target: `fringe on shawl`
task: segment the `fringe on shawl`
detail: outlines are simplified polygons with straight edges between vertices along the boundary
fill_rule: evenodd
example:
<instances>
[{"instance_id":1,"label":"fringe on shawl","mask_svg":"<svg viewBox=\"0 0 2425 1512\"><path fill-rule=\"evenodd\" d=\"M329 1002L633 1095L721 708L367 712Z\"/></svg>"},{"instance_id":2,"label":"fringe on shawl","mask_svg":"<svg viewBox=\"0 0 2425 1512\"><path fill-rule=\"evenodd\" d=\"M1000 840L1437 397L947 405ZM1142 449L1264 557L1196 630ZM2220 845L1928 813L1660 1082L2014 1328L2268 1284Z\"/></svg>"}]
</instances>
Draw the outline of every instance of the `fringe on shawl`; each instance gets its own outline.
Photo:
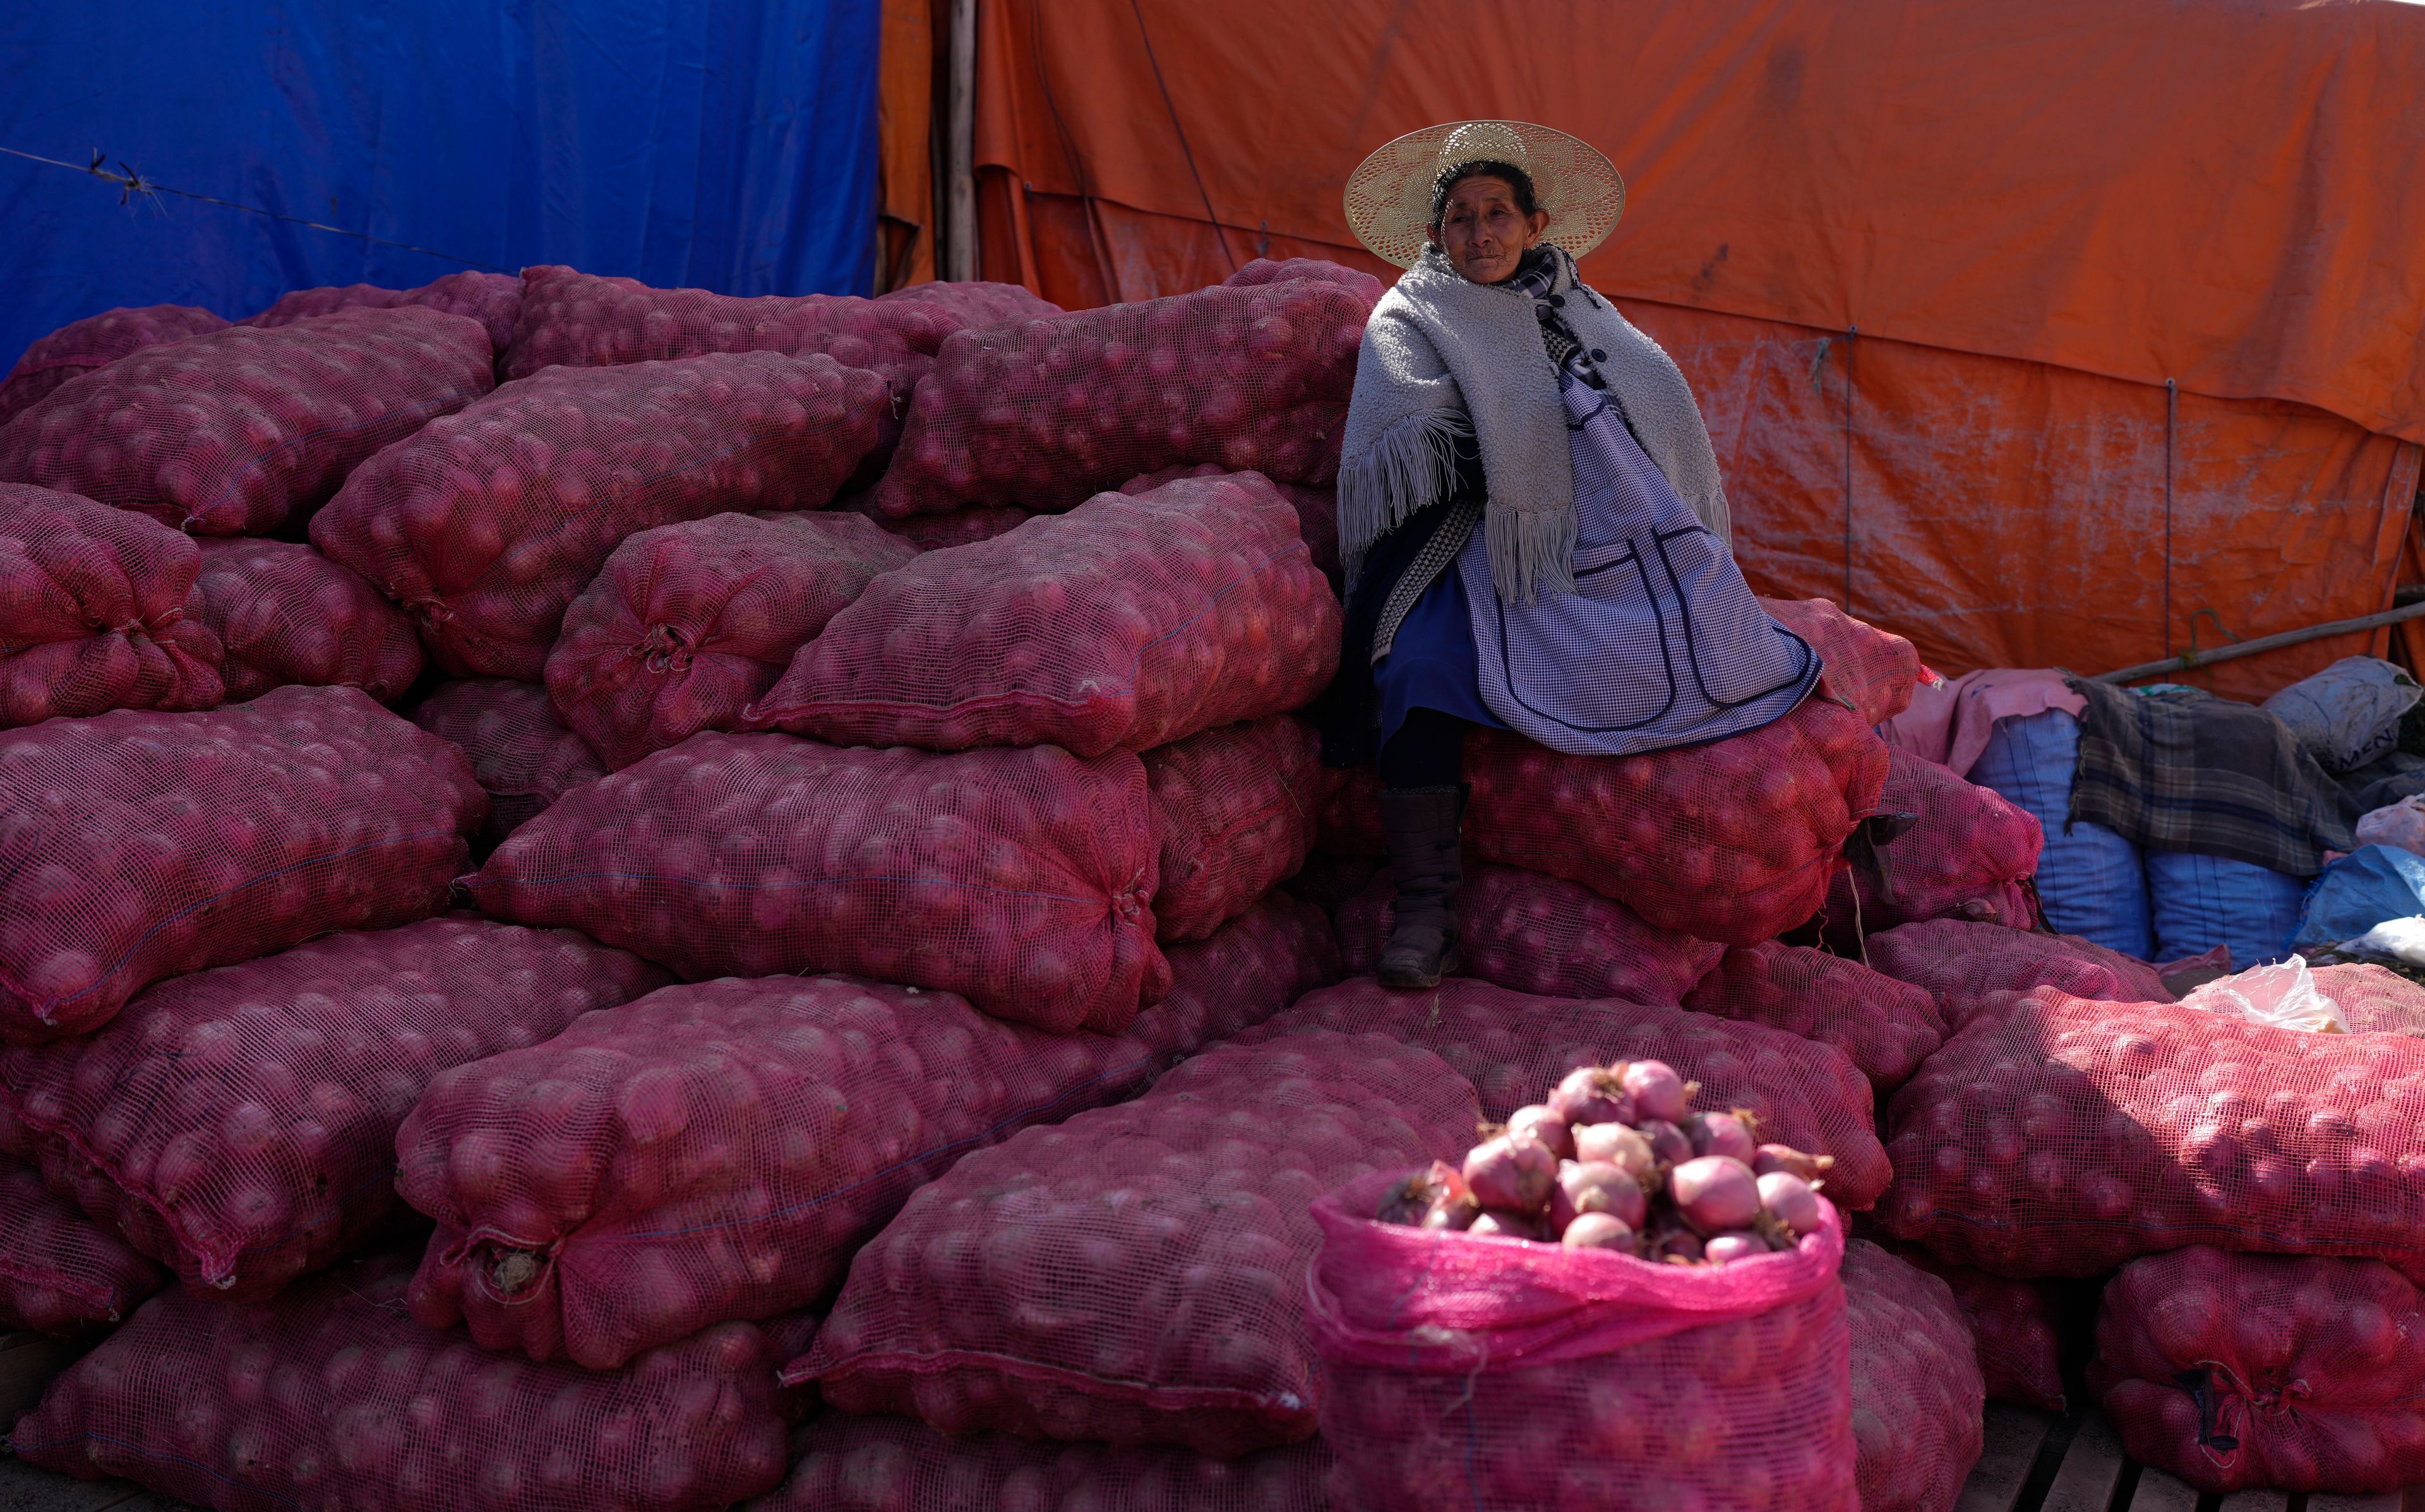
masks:
<instances>
[{"instance_id":1,"label":"fringe on shawl","mask_svg":"<svg viewBox=\"0 0 2425 1512\"><path fill-rule=\"evenodd\" d=\"M1579 512L1571 505L1561 510L1521 512L1493 507L1485 517L1486 540L1492 580L1503 602L1513 605L1533 605L1543 593L1570 594L1575 591L1573 558L1579 533Z\"/></svg>"},{"instance_id":2,"label":"fringe on shawl","mask_svg":"<svg viewBox=\"0 0 2425 1512\"><path fill-rule=\"evenodd\" d=\"M1343 461L1337 478L1337 512L1346 581L1352 585L1370 549L1382 535L1412 515L1450 496L1456 483L1454 442L1472 434L1470 418L1459 411L1436 407L1410 414L1383 431L1359 457Z\"/></svg>"}]
</instances>

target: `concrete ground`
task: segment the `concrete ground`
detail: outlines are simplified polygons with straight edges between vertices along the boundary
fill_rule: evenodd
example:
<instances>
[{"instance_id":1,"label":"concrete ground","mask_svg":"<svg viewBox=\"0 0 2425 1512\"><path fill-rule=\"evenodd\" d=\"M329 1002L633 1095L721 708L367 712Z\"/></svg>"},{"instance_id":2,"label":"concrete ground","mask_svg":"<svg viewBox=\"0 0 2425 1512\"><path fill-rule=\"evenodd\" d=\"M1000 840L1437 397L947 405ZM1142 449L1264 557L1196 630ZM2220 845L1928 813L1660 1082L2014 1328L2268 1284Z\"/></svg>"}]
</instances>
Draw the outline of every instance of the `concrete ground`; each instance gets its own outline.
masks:
<instances>
[{"instance_id":1,"label":"concrete ground","mask_svg":"<svg viewBox=\"0 0 2425 1512\"><path fill-rule=\"evenodd\" d=\"M30 1466L11 1456L0 1454L0 1512L193 1512L187 1505L160 1497L126 1481L88 1482Z\"/></svg>"}]
</instances>

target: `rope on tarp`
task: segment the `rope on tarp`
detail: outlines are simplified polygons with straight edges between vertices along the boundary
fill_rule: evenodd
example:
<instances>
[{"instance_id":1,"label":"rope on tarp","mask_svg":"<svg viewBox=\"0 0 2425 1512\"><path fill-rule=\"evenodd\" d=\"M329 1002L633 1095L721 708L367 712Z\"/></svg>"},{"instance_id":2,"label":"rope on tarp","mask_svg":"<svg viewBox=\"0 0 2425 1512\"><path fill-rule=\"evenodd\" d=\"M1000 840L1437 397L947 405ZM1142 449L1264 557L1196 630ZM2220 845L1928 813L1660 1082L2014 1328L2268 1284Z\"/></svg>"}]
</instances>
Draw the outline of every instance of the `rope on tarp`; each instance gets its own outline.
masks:
<instances>
[{"instance_id":1,"label":"rope on tarp","mask_svg":"<svg viewBox=\"0 0 2425 1512\"><path fill-rule=\"evenodd\" d=\"M433 248L382 237L356 230L321 223L261 207L162 184L146 177L120 158L115 173L107 167L108 154L95 148L88 163L79 165L0 145L1 153L54 167L105 181L120 187L120 205L131 207L137 200L161 210L160 197L165 195L196 200L374 244L411 251L487 271L510 274L517 271Z\"/></svg>"}]
</instances>

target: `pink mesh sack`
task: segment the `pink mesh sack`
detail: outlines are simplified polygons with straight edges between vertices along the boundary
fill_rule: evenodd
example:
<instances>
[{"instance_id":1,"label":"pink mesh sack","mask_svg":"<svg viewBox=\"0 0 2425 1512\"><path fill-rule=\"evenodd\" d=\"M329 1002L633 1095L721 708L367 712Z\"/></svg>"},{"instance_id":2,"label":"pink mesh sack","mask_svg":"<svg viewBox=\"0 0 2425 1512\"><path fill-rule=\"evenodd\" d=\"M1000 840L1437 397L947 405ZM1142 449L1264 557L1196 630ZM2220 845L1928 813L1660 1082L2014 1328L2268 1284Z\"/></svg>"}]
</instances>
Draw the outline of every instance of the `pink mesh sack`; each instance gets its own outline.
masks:
<instances>
[{"instance_id":1,"label":"pink mesh sack","mask_svg":"<svg viewBox=\"0 0 2425 1512\"><path fill-rule=\"evenodd\" d=\"M1844 1287L1836 1279L1845 1242L1833 1207L1796 1249L1713 1266L1654 1265L1619 1252L1385 1223L1373 1218L1395 1172L1378 1172L1318 1201L1312 1212L1323 1236L1306 1303L1322 1366L1321 1433L1338 1461L1330 1487L1333 1512L1519 1512L1622 1504L1644 1508L1726 1508L1730 1512L1857 1512Z\"/></svg>"},{"instance_id":2,"label":"pink mesh sack","mask_svg":"<svg viewBox=\"0 0 2425 1512\"><path fill-rule=\"evenodd\" d=\"M193 307L161 306L116 309L71 323L32 342L0 382L0 426L64 383L145 347L170 343L193 335L225 329L230 323L211 311Z\"/></svg>"},{"instance_id":3,"label":"pink mesh sack","mask_svg":"<svg viewBox=\"0 0 2425 1512\"><path fill-rule=\"evenodd\" d=\"M82 718L119 708L197 709L217 706L223 695L222 645L199 613L193 590L200 559L191 539L146 517L74 496L27 485L0 484L0 728L32 725L52 718Z\"/></svg>"},{"instance_id":4,"label":"pink mesh sack","mask_svg":"<svg viewBox=\"0 0 2425 1512\"><path fill-rule=\"evenodd\" d=\"M1642 1003L1675 1004L1715 965L1726 947L1647 925L1632 911L1577 883L1509 867L1479 866L1468 874L1455 900L1462 974L1522 993L1574 998L1614 997ZM1351 973L1372 972L1394 925L1395 879L1386 867L1340 908L1339 926L1343 961Z\"/></svg>"},{"instance_id":5,"label":"pink mesh sack","mask_svg":"<svg viewBox=\"0 0 2425 1512\"><path fill-rule=\"evenodd\" d=\"M267 309L236 324L271 328L352 308L390 309L404 306L421 306L479 321L487 334L495 357L506 354L522 300L522 279L509 274L467 270L447 275L414 289L398 290L364 283L297 290L287 293Z\"/></svg>"},{"instance_id":6,"label":"pink mesh sack","mask_svg":"<svg viewBox=\"0 0 2425 1512\"><path fill-rule=\"evenodd\" d=\"M723 1324L606 1375L488 1354L458 1334L424 1328L404 1315L410 1258L380 1255L307 1280L272 1300L247 1304L169 1290L63 1375L11 1436L15 1451L29 1462L94 1481L124 1475L166 1496L231 1512L292 1512L306 1505L362 1512L713 1512L779 1484L788 1453L771 1369L774 1341L750 1324Z\"/></svg>"},{"instance_id":7,"label":"pink mesh sack","mask_svg":"<svg viewBox=\"0 0 2425 1512\"><path fill-rule=\"evenodd\" d=\"M2039 1285L1943 1262L1916 1247L1904 1247L1898 1256L1946 1281L1973 1331L1986 1397L2062 1413L2067 1409L2060 1361L2059 1314L2053 1298Z\"/></svg>"},{"instance_id":8,"label":"pink mesh sack","mask_svg":"<svg viewBox=\"0 0 2425 1512\"><path fill-rule=\"evenodd\" d=\"M2042 987L1981 1008L1896 1095L1892 1106L1894 1185L1878 1208L1886 1229L1951 1261L2016 1277L2093 1275L2136 1256L2201 1243L2232 1249L2378 1258L2425 1277L2425 1043L2401 1036L2310 1034L2168 1004L2092 1002Z\"/></svg>"},{"instance_id":9,"label":"pink mesh sack","mask_svg":"<svg viewBox=\"0 0 2425 1512\"><path fill-rule=\"evenodd\" d=\"M1082 756L1152 748L1213 726L1306 706L1329 683L1339 654L1342 620L1336 597L1310 563L1287 502L1260 476L1178 480L1144 496L1101 495L1065 516L1037 519L980 547L925 555L877 581L799 653L779 685L750 712L751 723L844 743L963 750L978 746L1054 743Z\"/></svg>"},{"instance_id":10,"label":"pink mesh sack","mask_svg":"<svg viewBox=\"0 0 2425 1512\"><path fill-rule=\"evenodd\" d=\"M354 469L375 454L488 393L494 385L487 336L469 320L422 308L346 310L271 330L236 326L144 349L54 390L0 431L0 478L40 484L144 513L194 535L265 534L329 500Z\"/></svg>"},{"instance_id":11,"label":"pink mesh sack","mask_svg":"<svg viewBox=\"0 0 2425 1512\"><path fill-rule=\"evenodd\" d=\"M1376 304L1386 287L1374 275L1326 260L1296 257L1282 259L1258 258L1240 267L1222 282L1222 288L1254 287L1300 279L1333 282L1353 290L1369 306Z\"/></svg>"},{"instance_id":12,"label":"pink mesh sack","mask_svg":"<svg viewBox=\"0 0 2425 1512\"><path fill-rule=\"evenodd\" d=\"M1153 899L1159 938L1166 942L1204 938L1298 869L1309 850L1321 772L1318 739L1309 726L1287 714L1216 727L1143 753L1149 799L1160 843L1160 886Z\"/></svg>"},{"instance_id":13,"label":"pink mesh sack","mask_svg":"<svg viewBox=\"0 0 2425 1512\"><path fill-rule=\"evenodd\" d=\"M1471 1086L1437 1057L1377 1036L1296 1034L1260 1047L1219 1047L1180 1065L1138 1101L1088 1112L972 1154L916 1196L859 1256L810 1354L784 1370L787 1383L814 1379L825 1401L844 1410L916 1415L949 1435L993 1429L1034 1438L1181 1445L1219 1458L1311 1437L1320 1391L1304 1313L1305 1276L1321 1238L1306 1209L1322 1192L1358 1176L1463 1156L1480 1114Z\"/></svg>"},{"instance_id":14,"label":"pink mesh sack","mask_svg":"<svg viewBox=\"0 0 2425 1512\"><path fill-rule=\"evenodd\" d=\"M1865 956L1875 970L1930 991L1946 1007L1948 1030L1959 1028L1976 1007L1998 994L2048 986L2077 997L2113 1002L2175 1002L2151 964L2075 936L2036 932L1961 919L1932 919L1903 925L1868 936Z\"/></svg>"},{"instance_id":15,"label":"pink mesh sack","mask_svg":"<svg viewBox=\"0 0 2425 1512\"><path fill-rule=\"evenodd\" d=\"M88 720L56 720L0 738L0 1042L37 1042L99 1028L138 990L166 977L251 959L337 930L391 927L439 913L469 856L465 836L481 822L486 803L460 754L380 708L358 690L282 688L247 704L199 713L117 712Z\"/></svg>"},{"instance_id":16,"label":"pink mesh sack","mask_svg":"<svg viewBox=\"0 0 2425 1512\"><path fill-rule=\"evenodd\" d=\"M1324 964L1271 944L1288 925L1250 915L1203 946L1180 947L1181 987L1122 1035L1053 1035L981 1015L956 995L834 978L731 979L672 989L580 1019L554 1041L440 1074L397 1135L398 1191L439 1223L414 1291L415 1315L437 1327L463 1321L485 1345L604 1368L722 1318L769 1316L831 1293L857 1249L891 1219L909 1194L973 1149L1134 1092L1178 1058L1278 1009Z\"/></svg>"},{"instance_id":17,"label":"pink mesh sack","mask_svg":"<svg viewBox=\"0 0 2425 1512\"><path fill-rule=\"evenodd\" d=\"M1295 508L1300 534L1315 565L1331 583L1335 591L1342 587L1342 572L1339 536L1335 487L1275 482L1274 486ZM1182 477L1227 476L1225 470L1211 463L1189 467L1172 467L1143 474L1121 485L1117 491L1132 496L1151 492L1164 484ZM914 517L907 525L925 517Z\"/></svg>"},{"instance_id":18,"label":"pink mesh sack","mask_svg":"<svg viewBox=\"0 0 2425 1512\"><path fill-rule=\"evenodd\" d=\"M44 1170L112 1232L176 1270L188 1285L256 1300L361 1246L398 1205L393 1183L396 1130L427 1083L442 1071L549 1039L585 1012L628 1001L670 980L662 970L570 931L538 931L458 915L379 931L342 933L262 959L174 979L141 993L93 1037L0 1051L0 1076L21 1120L44 1138Z\"/></svg>"},{"instance_id":19,"label":"pink mesh sack","mask_svg":"<svg viewBox=\"0 0 2425 1512\"><path fill-rule=\"evenodd\" d=\"M2425 987L2383 966L2367 963L2315 967L2311 972L2314 988L2339 1008L2353 1034L2387 1033L2425 1039Z\"/></svg>"},{"instance_id":20,"label":"pink mesh sack","mask_svg":"<svg viewBox=\"0 0 2425 1512\"><path fill-rule=\"evenodd\" d=\"M1792 600L1759 598L1758 603L1776 621L1802 637L1819 653L1823 665L1823 692L1848 705L1871 726L1882 724L1909 708L1921 669L1918 653L1910 641L1854 618L1825 598Z\"/></svg>"},{"instance_id":21,"label":"pink mesh sack","mask_svg":"<svg viewBox=\"0 0 2425 1512\"><path fill-rule=\"evenodd\" d=\"M442 683L410 713L416 725L458 746L469 760L476 781L490 798L488 819L480 834L485 843L494 846L573 789L605 775L605 768L581 739L558 722L542 686L502 678L473 678Z\"/></svg>"},{"instance_id":22,"label":"pink mesh sack","mask_svg":"<svg viewBox=\"0 0 2425 1512\"><path fill-rule=\"evenodd\" d=\"M1882 1099L1905 1081L1942 1042L1947 1029L1935 997L1926 991L1822 950L1770 942L1754 947L1728 947L1717 966L1683 997L1682 1006L1692 1011L1761 1024L1833 1046L1845 1054Z\"/></svg>"},{"instance_id":23,"label":"pink mesh sack","mask_svg":"<svg viewBox=\"0 0 2425 1512\"><path fill-rule=\"evenodd\" d=\"M392 703L410 690L425 667L421 645L409 619L367 581L305 544L237 537L201 541L200 619L222 642L228 702L241 702L285 684L359 687L381 703Z\"/></svg>"},{"instance_id":24,"label":"pink mesh sack","mask_svg":"<svg viewBox=\"0 0 2425 1512\"><path fill-rule=\"evenodd\" d=\"M157 1265L91 1222L72 1201L49 1191L39 1170L22 1160L0 1154L0 1335L24 1329L67 1338L118 1321L166 1282L167 1277Z\"/></svg>"},{"instance_id":25,"label":"pink mesh sack","mask_svg":"<svg viewBox=\"0 0 2425 1512\"><path fill-rule=\"evenodd\" d=\"M1830 933L1844 931L1848 947L1865 933L1928 919L1954 917L2026 930L2032 928L2037 917L2019 883L2033 876L2044 839L2037 818L1988 788L1969 783L1945 767L1894 747L1878 810L1918 816L1911 829L1887 846L1891 897L1867 872L1848 871L1836 878L1827 904Z\"/></svg>"},{"instance_id":26,"label":"pink mesh sack","mask_svg":"<svg viewBox=\"0 0 2425 1512\"><path fill-rule=\"evenodd\" d=\"M1018 313L1018 302L998 293L878 300L820 294L742 297L696 289L654 289L630 279L586 275L563 266L534 266L522 271L522 299L504 369L508 378L524 379L552 365L595 368L719 354L763 353L801 358L825 355L847 368L875 372L888 384L881 442L888 450L918 380L927 372L945 338L976 319L991 320L999 310Z\"/></svg>"},{"instance_id":27,"label":"pink mesh sack","mask_svg":"<svg viewBox=\"0 0 2425 1512\"><path fill-rule=\"evenodd\" d=\"M611 768L620 769L704 729L735 729L744 708L772 687L797 651L876 577L911 560L917 549L859 516L817 512L759 515L725 514L645 531L625 539L567 611L544 669L551 702L561 717Z\"/></svg>"},{"instance_id":28,"label":"pink mesh sack","mask_svg":"<svg viewBox=\"0 0 2425 1512\"><path fill-rule=\"evenodd\" d=\"M943 343L913 399L891 467L876 487L875 506L891 516L945 512L971 504L1013 504L1048 511L1066 509L1142 473L1176 465L1212 463L1288 482L1331 483L1364 326L1378 294L1326 279L1298 279L1247 286L1225 286L958 333Z\"/></svg>"},{"instance_id":29,"label":"pink mesh sack","mask_svg":"<svg viewBox=\"0 0 2425 1512\"><path fill-rule=\"evenodd\" d=\"M1839 1051L1785 1032L1670 1007L1534 996L1455 977L1428 991L1391 991L1363 977L1309 995L1235 1041L1259 1044L1284 1034L1311 1030L1383 1034L1437 1054L1476 1086L1486 1115L1497 1121L1539 1099L1574 1067L1656 1057L1701 1085L1696 1106L1747 1109L1757 1117L1759 1138L1834 1157L1825 1193L1847 1209L1865 1208L1877 1200L1893 1174L1876 1133L1870 1085Z\"/></svg>"},{"instance_id":30,"label":"pink mesh sack","mask_svg":"<svg viewBox=\"0 0 2425 1512\"><path fill-rule=\"evenodd\" d=\"M1035 517L1031 512L1012 507L978 506L944 514L896 518L873 515L855 504L837 504L834 508L868 516L883 529L923 551L980 543L1006 533Z\"/></svg>"},{"instance_id":31,"label":"pink mesh sack","mask_svg":"<svg viewBox=\"0 0 2425 1512\"><path fill-rule=\"evenodd\" d=\"M2211 1493L2264 1487L2277 1491L2389 1492L2425 1480L2425 1303L2410 1281L2378 1262L2238 1254L2199 1246L2130 1263L2105 1287L2088 1383L2132 1456Z\"/></svg>"},{"instance_id":32,"label":"pink mesh sack","mask_svg":"<svg viewBox=\"0 0 2425 1512\"><path fill-rule=\"evenodd\" d=\"M1759 730L1714 743L1620 758L1562 755L1503 731L1479 730L1467 743L1465 772L1472 789L1463 835L1469 857L1573 880L1627 904L1651 925L1728 944L1755 946L1818 915L1855 822L1877 808L1889 760L1885 743L1849 709L1823 699L1807 699L1793 711ZM1344 774L1324 812L1319 844L1339 853L1383 855L1376 778L1368 767Z\"/></svg>"},{"instance_id":33,"label":"pink mesh sack","mask_svg":"<svg viewBox=\"0 0 2425 1512\"><path fill-rule=\"evenodd\" d=\"M949 1439L912 1420L832 1412L817 1418L795 1436L793 1472L779 1490L745 1507L742 1512L1325 1512L1330 1456L1319 1439L1229 1459L1211 1458L1180 1447L1034 1441L998 1433Z\"/></svg>"},{"instance_id":34,"label":"pink mesh sack","mask_svg":"<svg viewBox=\"0 0 2425 1512\"><path fill-rule=\"evenodd\" d=\"M1984 1390L1971 1329L1947 1283L1872 1244L1854 1238L1847 1241L1840 1273L1846 1294L1850 1340L1852 1415L1860 1512L1951 1512L1983 1447Z\"/></svg>"},{"instance_id":35,"label":"pink mesh sack","mask_svg":"<svg viewBox=\"0 0 2425 1512\"><path fill-rule=\"evenodd\" d=\"M937 306L951 315L957 328L981 327L1011 321L1021 321L1064 313L1062 309L1017 283L939 280L910 285L875 297L877 305L912 301Z\"/></svg>"},{"instance_id":36,"label":"pink mesh sack","mask_svg":"<svg viewBox=\"0 0 2425 1512\"><path fill-rule=\"evenodd\" d=\"M484 912L524 923L568 925L669 965L689 979L835 970L962 994L986 1011L1062 1033L1086 1027L1115 1033L1169 989L1168 966L1154 940L1157 853L1142 766L1125 752L1084 761L1052 746L937 755L907 749L837 749L786 736L708 733L573 792L506 841L469 885Z\"/></svg>"},{"instance_id":37,"label":"pink mesh sack","mask_svg":"<svg viewBox=\"0 0 2425 1512\"><path fill-rule=\"evenodd\" d=\"M412 615L438 663L455 675L490 674L538 681L567 607L626 536L652 527L733 511L814 509L827 502L873 445L885 399L877 377L819 358L797 359L759 352L603 370L560 369L520 381L390 449L360 470L311 527L314 545L376 583Z\"/></svg>"}]
</instances>

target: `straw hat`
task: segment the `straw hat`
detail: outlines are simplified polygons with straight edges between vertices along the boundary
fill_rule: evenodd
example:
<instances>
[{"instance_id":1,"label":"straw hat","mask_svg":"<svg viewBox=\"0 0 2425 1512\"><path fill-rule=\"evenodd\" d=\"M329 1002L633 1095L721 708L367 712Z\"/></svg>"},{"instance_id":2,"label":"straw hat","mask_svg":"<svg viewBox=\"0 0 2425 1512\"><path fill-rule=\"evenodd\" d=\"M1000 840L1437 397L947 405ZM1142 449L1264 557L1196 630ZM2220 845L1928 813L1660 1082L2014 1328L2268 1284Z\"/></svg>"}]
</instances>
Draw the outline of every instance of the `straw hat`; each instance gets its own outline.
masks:
<instances>
[{"instance_id":1,"label":"straw hat","mask_svg":"<svg viewBox=\"0 0 2425 1512\"><path fill-rule=\"evenodd\" d=\"M1427 245L1433 192L1441 174L1476 160L1501 160L1523 168L1533 179L1539 206L1552 216L1544 239L1581 258L1604 242L1622 215L1627 193L1620 174L1605 154L1571 135L1532 123L1503 120L1474 120L1437 125L1402 135L1373 152L1351 176L1344 194L1345 215L1357 237L1375 255L1402 268L1412 266Z\"/></svg>"}]
</instances>

